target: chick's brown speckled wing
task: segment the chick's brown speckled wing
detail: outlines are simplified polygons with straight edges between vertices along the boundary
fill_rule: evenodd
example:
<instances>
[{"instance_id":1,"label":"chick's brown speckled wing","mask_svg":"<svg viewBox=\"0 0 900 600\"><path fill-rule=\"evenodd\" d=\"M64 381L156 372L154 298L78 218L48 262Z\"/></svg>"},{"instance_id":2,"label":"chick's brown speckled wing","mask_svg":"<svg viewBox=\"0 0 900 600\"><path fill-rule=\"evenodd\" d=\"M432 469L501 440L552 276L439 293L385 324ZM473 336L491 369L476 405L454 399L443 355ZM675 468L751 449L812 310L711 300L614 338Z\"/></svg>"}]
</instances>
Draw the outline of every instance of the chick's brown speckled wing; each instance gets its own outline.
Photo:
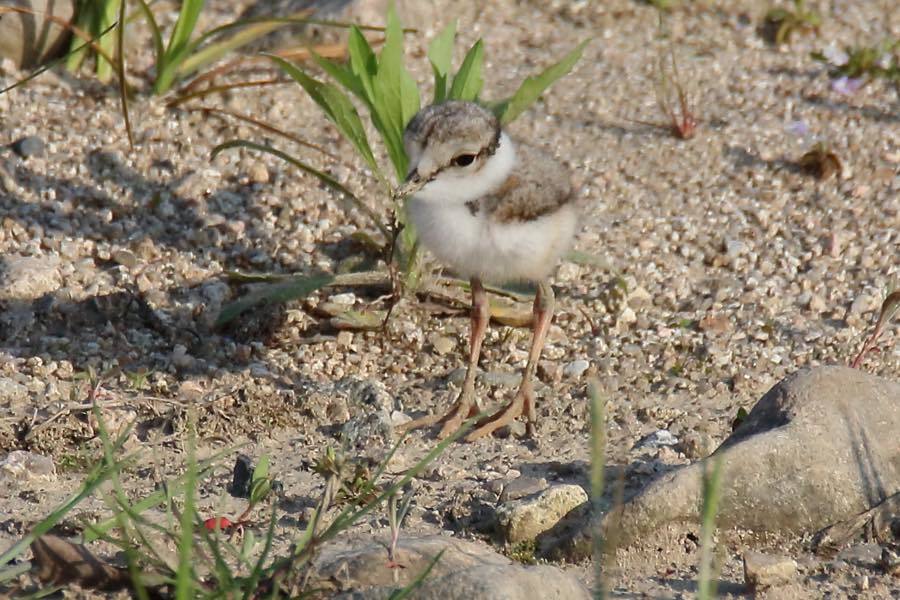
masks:
<instances>
[{"instance_id":1,"label":"chick's brown speckled wing","mask_svg":"<svg viewBox=\"0 0 900 600\"><path fill-rule=\"evenodd\" d=\"M483 198L480 203L483 208L492 219L502 223L529 221L554 212L573 201L572 187L567 169L558 160L548 153L528 146L518 145L516 149L517 155L517 164L508 178L498 189Z\"/></svg>"}]
</instances>

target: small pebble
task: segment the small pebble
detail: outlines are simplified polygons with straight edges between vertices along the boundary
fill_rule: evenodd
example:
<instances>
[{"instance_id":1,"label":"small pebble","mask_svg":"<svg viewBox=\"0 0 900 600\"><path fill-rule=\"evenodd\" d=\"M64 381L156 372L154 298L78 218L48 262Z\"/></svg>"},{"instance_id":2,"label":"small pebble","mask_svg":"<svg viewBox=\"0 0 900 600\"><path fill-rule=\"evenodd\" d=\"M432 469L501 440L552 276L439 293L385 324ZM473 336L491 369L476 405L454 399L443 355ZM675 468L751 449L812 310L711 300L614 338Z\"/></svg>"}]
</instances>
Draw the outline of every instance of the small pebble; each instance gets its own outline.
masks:
<instances>
[{"instance_id":1,"label":"small pebble","mask_svg":"<svg viewBox=\"0 0 900 600\"><path fill-rule=\"evenodd\" d=\"M112 257L115 262L128 268L133 268L137 263L137 257L130 250L121 249L113 252Z\"/></svg>"},{"instance_id":2,"label":"small pebble","mask_svg":"<svg viewBox=\"0 0 900 600\"><path fill-rule=\"evenodd\" d=\"M26 158L43 156L46 150L46 146L44 140L37 136L26 136L12 143L12 150L21 157Z\"/></svg>"},{"instance_id":3,"label":"small pebble","mask_svg":"<svg viewBox=\"0 0 900 600\"><path fill-rule=\"evenodd\" d=\"M754 551L747 551L744 555L744 564L745 582L752 590L758 590L790 583L797 575L797 564L791 557L770 555Z\"/></svg>"},{"instance_id":4,"label":"small pebble","mask_svg":"<svg viewBox=\"0 0 900 600\"><path fill-rule=\"evenodd\" d=\"M187 348L183 345L179 344L174 347L171 357L172 363L175 367L186 369L193 366L195 359L187 353Z\"/></svg>"},{"instance_id":5,"label":"small pebble","mask_svg":"<svg viewBox=\"0 0 900 600\"><path fill-rule=\"evenodd\" d=\"M348 348L352 344L353 340L353 332L345 330L338 333L336 337L336 342L338 347L343 348Z\"/></svg>"},{"instance_id":6,"label":"small pebble","mask_svg":"<svg viewBox=\"0 0 900 600\"><path fill-rule=\"evenodd\" d=\"M456 344L454 340L450 337L437 335L431 338L431 342L436 352L441 355L445 355L454 351Z\"/></svg>"},{"instance_id":7,"label":"small pebble","mask_svg":"<svg viewBox=\"0 0 900 600\"><path fill-rule=\"evenodd\" d=\"M578 359L567 364L563 369L564 376L574 379L580 378L589 367L590 365L589 361L582 359Z\"/></svg>"},{"instance_id":8,"label":"small pebble","mask_svg":"<svg viewBox=\"0 0 900 600\"><path fill-rule=\"evenodd\" d=\"M254 162L249 170L249 177L251 182L261 184L269 183L270 176L267 168L262 162Z\"/></svg>"},{"instance_id":9,"label":"small pebble","mask_svg":"<svg viewBox=\"0 0 900 600\"><path fill-rule=\"evenodd\" d=\"M634 446L634 448L644 448L657 449L663 447L678 445L679 439L669 431L665 429L659 429L639 440Z\"/></svg>"}]
</instances>

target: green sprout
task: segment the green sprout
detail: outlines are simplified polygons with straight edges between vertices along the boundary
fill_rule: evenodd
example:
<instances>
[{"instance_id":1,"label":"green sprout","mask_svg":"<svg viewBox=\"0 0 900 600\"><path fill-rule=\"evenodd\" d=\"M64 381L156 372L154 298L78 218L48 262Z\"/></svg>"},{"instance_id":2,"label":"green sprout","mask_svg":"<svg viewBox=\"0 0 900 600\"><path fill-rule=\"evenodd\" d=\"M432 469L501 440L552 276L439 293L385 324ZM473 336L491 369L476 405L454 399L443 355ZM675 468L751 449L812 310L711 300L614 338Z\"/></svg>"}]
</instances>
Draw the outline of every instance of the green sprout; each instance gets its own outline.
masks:
<instances>
[{"instance_id":1,"label":"green sprout","mask_svg":"<svg viewBox=\"0 0 900 600\"><path fill-rule=\"evenodd\" d=\"M811 57L815 60L829 65L829 76L834 79L846 78L852 80L867 78L872 79L880 78L900 84L900 39L896 40L887 40L876 45L851 48L847 48L843 51L837 51L841 56L836 58L828 49L824 51L811 53Z\"/></svg>"},{"instance_id":2,"label":"green sprout","mask_svg":"<svg viewBox=\"0 0 900 600\"><path fill-rule=\"evenodd\" d=\"M805 0L793 0L794 9L782 8L773 8L767 11L761 29L763 37L774 45L789 43L791 38L794 33L811 31L816 32L821 24L821 15L813 9L807 8Z\"/></svg>"},{"instance_id":3,"label":"green sprout","mask_svg":"<svg viewBox=\"0 0 900 600\"><path fill-rule=\"evenodd\" d=\"M358 26L350 26L347 63L340 63L312 53L313 60L331 81L317 79L306 70L279 56L268 55L271 60L306 92L349 143L380 185L385 197L391 197L392 191L405 177L408 159L402 142L406 125L422 106L420 89L404 64L403 27L395 11L392 7L388 13L383 46L377 54ZM484 45L480 39L470 47L456 72L451 69L456 30L456 22L445 27L431 42L427 53L434 77L434 102L456 99L482 102L495 113L503 125L511 122L538 100L543 92L575 66L589 40L583 41L560 60L536 76L527 77L510 97L496 102L482 100ZM418 289L420 278L416 233L404 215L404 205L398 201L393 208L397 224L385 223L359 198L328 175L281 151L245 140L232 140L215 147L213 156L227 149L241 147L268 152L315 176L340 193L367 216L385 237L383 248L391 269L396 265L403 274L402 289ZM256 292L252 300L239 299L240 311L227 306L217 324L222 325L242 312L260 303L296 299L330 283L329 275L317 274L315 285L306 285L304 277L298 277L292 283L296 296L282 284L271 289L278 297L270 298L266 291ZM368 117L389 160L389 167L378 161L359 111L358 105Z\"/></svg>"}]
</instances>

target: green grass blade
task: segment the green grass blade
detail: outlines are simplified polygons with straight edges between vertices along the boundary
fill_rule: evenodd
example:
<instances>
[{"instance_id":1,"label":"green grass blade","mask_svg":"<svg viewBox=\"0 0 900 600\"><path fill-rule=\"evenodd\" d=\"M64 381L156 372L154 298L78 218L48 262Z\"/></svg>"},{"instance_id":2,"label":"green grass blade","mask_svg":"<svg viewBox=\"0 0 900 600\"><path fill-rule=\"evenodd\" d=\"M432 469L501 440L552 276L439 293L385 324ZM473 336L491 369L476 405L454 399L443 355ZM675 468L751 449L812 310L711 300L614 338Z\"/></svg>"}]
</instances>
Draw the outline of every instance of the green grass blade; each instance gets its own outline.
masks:
<instances>
[{"instance_id":1,"label":"green grass blade","mask_svg":"<svg viewBox=\"0 0 900 600\"><path fill-rule=\"evenodd\" d=\"M245 587L244 600L250 600L258 592L257 587L265 572L265 564L271 552L275 535L275 528L278 518L275 510L273 506L267 530L264 547L259 557L250 574L248 583Z\"/></svg>"},{"instance_id":2,"label":"green grass blade","mask_svg":"<svg viewBox=\"0 0 900 600\"><path fill-rule=\"evenodd\" d=\"M460 100L476 101L483 86L482 70L484 49L482 40L478 40L469 50L453 80L449 98Z\"/></svg>"},{"instance_id":3,"label":"green grass blade","mask_svg":"<svg viewBox=\"0 0 900 600\"><path fill-rule=\"evenodd\" d=\"M157 64L157 77L153 87L154 93L158 95L167 92L172 86L176 79L178 67L190 50L190 40L193 35L200 13L204 4L204 0L183 0L177 21L163 56L162 64Z\"/></svg>"},{"instance_id":4,"label":"green grass blade","mask_svg":"<svg viewBox=\"0 0 900 600\"><path fill-rule=\"evenodd\" d=\"M597 381L590 381L588 390L591 403L591 464L590 479L591 489L592 545L592 553L594 565L594 599L601 600L606 597L606 577L603 568L604 542L600 526L603 509L602 500L605 484L606 450L607 429L606 424L606 399L601 396Z\"/></svg>"},{"instance_id":5,"label":"green grass blade","mask_svg":"<svg viewBox=\"0 0 900 600\"><path fill-rule=\"evenodd\" d=\"M100 14L100 23L98 29L99 31L108 27L116 25L117 21L123 24L118 29L124 29L124 10L121 19L117 19L117 15L120 11L121 5L125 4L124 0L106 0L103 4L103 9ZM97 78L104 83L108 83L112 77L113 71L116 67L116 63L110 62L98 55L96 66ZM116 51L123 47L118 43L119 35L106 37L98 41L98 43L107 56L111 57L115 56Z\"/></svg>"},{"instance_id":6,"label":"green grass blade","mask_svg":"<svg viewBox=\"0 0 900 600\"><path fill-rule=\"evenodd\" d=\"M158 68L162 62L165 50L162 35L157 21L151 9L146 0L137 0L139 10L144 16L151 31L151 35L153 43L155 60Z\"/></svg>"},{"instance_id":7,"label":"green grass blade","mask_svg":"<svg viewBox=\"0 0 900 600\"><path fill-rule=\"evenodd\" d=\"M139 514L149 509L165 503L172 495L182 493L184 486L183 478L166 484L163 488L154 492L131 506L133 513ZM113 516L98 523L86 525L82 541L86 544L100 538L108 531L117 525L117 517ZM215 463L224 456L236 450L236 447L230 447L200 462L196 474L197 480L202 479L211 474ZM125 459L118 461L121 465ZM0 558L0 564L2 564L2 558Z\"/></svg>"},{"instance_id":8,"label":"green grass blade","mask_svg":"<svg viewBox=\"0 0 900 600\"><path fill-rule=\"evenodd\" d=\"M254 20L250 22L242 19L234 23L245 28L226 38L201 48L199 44L192 44L186 53L186 57L176 68L176 74L178 78L183 78L188 76L219 59L228 53L252 42L292 22L284 19L271 19L263 21Z\"/></svg>"},{"instance_id":9,"label":"green grass blade","mask_svg":"<svg viewBox=\"0 0 900 600\"><path fill-rule=\"evenodd\" d=\"M200 14L203 8L205 0L182 0L180 9L177 20L165 53L171 57L176 56L186 48L187 48L193 35Z\"/></svg>"},{"instance_id":10,"label":"green grass blade","mask_svg":"<svg viewBox=\"0 0 900 600\"><path fill-rule=\"evenodd\" d=\"M220 34L229 30L259 23L268 23L275 22L285 24L305 24L346 29L357 27L362 30L383 31L383 27L355 25L350 23L337 21L309 18L303 15L310 14L308 10L303 10L286 17L270 16L253 17L232 21L209 30L198 36L194 41L189 44L189 49L193 50Z\"/></svg>"},{"instance_id":11,"label":"green grass blade","mask_svg":"<svg viewBox=\"0 0 900 600\"><path fill-rule=\"evenodd\" d=\"M334 279L332 275L323 274L308 276L296 276L281 283L273 284L260 289L224 306L215 324L216 327L220 327L228 323L247 310L264 303L280 303L304 297L317 290L329 284Z\"/></svg>"},{"instance_id":12,"label":"green grass blade","mask_svg":"<svg viewBox=\"0 0 900 600\"><path fill-rule=\"evenodd\" d=\"M111 466L103 462L98 463L87 475L80 489L73 494L53 511L18 542L14 544L0 555L0 567L5 566L27 549L34 540L51 530L61 519L111 477L115 475L123 464L133 459L134 455L129 455ZM116 452L122 448L131 432L131 428L127 428L115 441L113 446Z\"/></svg>"},{"instance_id":13,"label":"green grass blade","mask_svg":"<svg viewBox=\"0 0 900 600\"><path fill-rule=\"evenodd\" d=\"M452 59L458 21L454 20L449 24L429 43L428 56L434 75L434 84L435 88L433 102L438 103L444 101L447 96L447 85L452 65Z\"/></svg>"},{"instance_id":14,"label":"green grass blade","mask_svg":"<svg viewBox=\"0 0 900 600\"><path fill-rule=\"evenodd\" d=\"M496 112L504 125L511 122L532 105L540 97L543 92L559 79L571 71L582 55L585 47L590 39L582 42L560 60L537 75L528 77L524 80L518 89L508 100L501 102Z\"/></svg>"},{"instance_id":15,"label":"green grass blade","mask_svg":"<svg viewBox=\"0 0 900 600\"><path fill-rule=\"evenodd\" d=\"M211 159L216 157L222 151L236 147L243 147L268 153L282 159L305 172L314 176L331 188L339 193L356 208L369 217L373 224L388 239L390 234L388 230L376 213L347 188L331 176L310 166L295 158L281 151L267 146L244 140L231 140L215 147L212 152Z\"/></svg>"},{"instance_id":16,"label":"green grass blade","mask_svg":"<svg viewBox=\"0 0 900 600\"><path fill-rule=\"evenodd\" d=\"M713 600L716 596L718 574L715 565L713 542L713 537L715 530L715 524L721 492L722 466L722 456L714 456L705 466L702 483L703 487L703 503L701 512L700 561L698 577L698 591L697 596L699 600Z\"/></svg>"},{"instance_id":17,"label":"green grass blade","mask_svg":"<svg viewBox=\"0 0 900 600\"><path fill-rule=\"evenodd\" d=\"M181 513L180 526L181 532L178 545L178 562L176 574L175 596L177 600L192 600L194 596L194 576L193 561L194 541L193 537L196 514L196 490L198 478L198 466L196 460L196 436L192 422L187 445L187 467L184 479L184 503Z\"/></svg>"},{"instance_id":18,"label":"green grass blade","mask_svg":"<svg viewBox=\"0 0 900 600\"><path fill-rule=\"evenodd\" d=\"M217 586L221 589L233 589L235 586L235 578L229 565L222 551L222 545L218 536L218 532L208 530L203 523L198 523L197 530L200 537L212 555L213 563L212 567L217 577ZM230 547L227 543L223 546Z\"/></svg>"},{"instance_id":19,"label":"green grass blade","mask_svg":"<svg viewBox=\"0 0 900 600\"><path fill-rule=\"evenodd\" d=\"M124 35L126 23L126 4L125 0L120 0L119 6L118 23L116 39L116 44L118 52L116 58L116 66L118 78L120 100L122 113L126 129L127 136L131 150L134 151L134 139L132 126L129 114L128 103L128 88L126 77Z\"/></svg>"},{"instance_id":20,"label":"green grass blade","mask_svg":"<svg viewBox=\"0 0 900 600\"><path fill-rule=\"evenodd\" d=\"M92 34L98 33L99 29L95 28L99 20L99 15L103 8L103 6L97 3L87 2L80 2L77 9L74 25ZM87 51L86 44L81 44L78 36L73 36L69 43L69 51L65 57L65 66L68 71L75 72L80 68L87 55Z\"/></svg>"},{"instance_id":21,"label":"green grass blade","mask_svg":"<svg viewBox=\"0 0 900 600\"><path fill-rule=\"evenodd\" d=\"M336 86L313 79L292 63L276 56L267 55L287 74L297 82L322 109L343 135L357 150L371 170L383 180L383 175L369 145L364 126L355 108L349 98Z\"/></svg>"},{"instance_id":22,"label":"green grass blade","mask_svg":"<svg viewBox=\"0 0 900 600\"><path fill-rule=\"evenodd\" d=\"M468 433L478 416L466 421L461 428L437 444L399 479L387 488L372 501L357 509L353 505L349 506L336 517L320 537L320 542L326 541L352 525L362 517L381 505L385 500L401 491L409 482L419 474L441 454L451 444L461 437Z\"/></svg>"}]
</instances>

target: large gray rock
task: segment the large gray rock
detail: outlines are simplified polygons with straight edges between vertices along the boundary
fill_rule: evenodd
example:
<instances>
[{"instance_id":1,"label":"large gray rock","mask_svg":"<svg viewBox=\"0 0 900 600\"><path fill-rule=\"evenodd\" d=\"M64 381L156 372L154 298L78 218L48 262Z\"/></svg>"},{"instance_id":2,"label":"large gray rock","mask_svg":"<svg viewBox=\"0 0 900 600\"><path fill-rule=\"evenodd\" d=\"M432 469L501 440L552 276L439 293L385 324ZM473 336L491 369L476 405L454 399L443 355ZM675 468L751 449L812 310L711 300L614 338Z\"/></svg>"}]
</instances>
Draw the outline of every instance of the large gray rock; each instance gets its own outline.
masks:
<instances>
[{"instance_id":1,"label":"large gray rock","mask_svg":"<svg viewBox=\"0 0 900 600\"><path fill-rule=\"evenodd\" d=\"M755 405L746 419L711 457L660 477L616 513L606 516L606 526L615 518L625 539L632 539L665 523L676 521L697 522L702 500L702 474L712 460L722 460L722 492L717 525L761 532L813 532L871 508L900 490L900 384L846 367L833 366L802 370L782 380Z\"/></svg>"},{"instance_id":2,"label":"large gray rock","mask_svg":"<svg viewBox=\"0 0 900 600\"><path fill-rule=\"evenodd\" d=\"M334 598L361 600L379 600L389 598L391 593L415 580L442 550L442 555L422 585L411 597L420 600L487 600L588 599L591 595L576 578L552 566L525 566L513 562L482 544L440 536L428 536L416 538L400 538L395 560L405 568L393 569L389 567L385 545L371 544L349 549L324 549L323 554L316 562L317 581L312 587L322 586L332 592Z\"/></svg>"},{"instance_id":3,"label":"large gray rock","mask_svg":"<svg viewBox=\"0 0 900 600\"><path fill-rule=\"evenodd\" d=\"M711 457L662 475L618 509L605 515L601 524L606 532L618 532L620 544L626 545L675 525L698 525L700 518L703 473L717 460L721 461L721 499L716 523L719 527L803 535L817 532L826 527L863 513L900 491L900 383L838 365L801 370L778 383L754 407L746 419ZM540 541L543 554L579 558L590 552L589 529L583 516L579 523L571 520Z\"/></svg>"},{"instance_id":4,"label":"large gray rock","mask_svg":"<svg viewBox=\"0 0 900 600\"><path fill-rule=\"evenodd\" d=\"M71 21L74 13L74 0L12 0L0 4L15 7L29 9L33 13L0 12L0 58L11 58L19 68L32 68L58 55L65 46L69 38L68 31L59 23ZM44 15L53 16L56 20L44 17Z\"/></svg>"}]
</instances>

